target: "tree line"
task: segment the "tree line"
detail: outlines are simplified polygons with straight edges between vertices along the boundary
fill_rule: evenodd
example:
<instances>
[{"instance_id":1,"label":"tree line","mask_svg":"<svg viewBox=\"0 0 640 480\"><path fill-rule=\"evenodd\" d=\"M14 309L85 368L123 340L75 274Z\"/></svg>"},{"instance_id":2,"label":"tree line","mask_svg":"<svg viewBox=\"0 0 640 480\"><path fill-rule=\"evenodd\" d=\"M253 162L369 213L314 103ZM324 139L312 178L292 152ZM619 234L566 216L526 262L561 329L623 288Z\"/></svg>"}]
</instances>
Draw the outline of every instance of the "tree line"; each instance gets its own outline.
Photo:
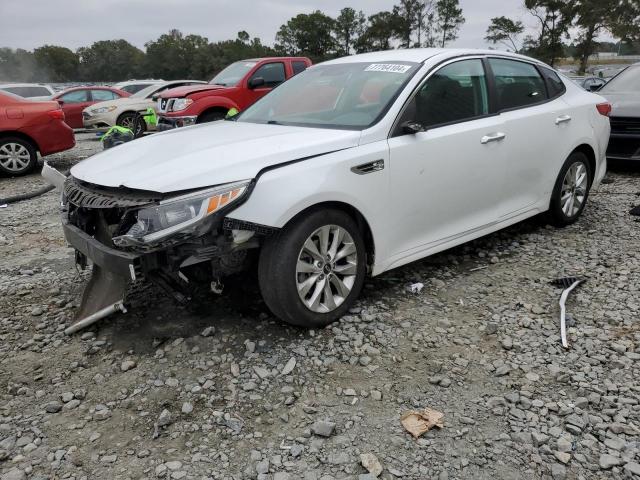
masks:
<instances>
[{"instance_id":1,"label":"tree line","mask_svg":"<svg viewBox=\"0 0 640 480\"><path fill-rule=\"evenodd\" d=\"M301 55L310 57L315 62L346 55L394 48L445 47L457 39L465 18L458 0L401 0L388 11L382 11L369 16L350 7L343 8L335 19L319 11L294 16L278 29L274 46L270 46L245 31L238 32L236 39L213 42L200 35L185 35L178 30L172 30L155 40L147 42L143 51L123 39L100 41L73 51L63 46L47 45L32 50L0 48L0 81L109 82L132 78L155 78L172 79L185 78L208 79L231 62L247 58L277 55ZM486 34L486 40L514 51L530 55L552 64L568 53L579 59L582 71L586 67L589 56L603 47L597 40L599 35L605 33L626 41L627 50L637 48L640 37L640 0L522 0L531 20L535 23L534 34L521 38L526 28L522 20L503 17L492 18ZM572 32L575 38L572 45L567 44Z\"/></svg>"}]
</instances>

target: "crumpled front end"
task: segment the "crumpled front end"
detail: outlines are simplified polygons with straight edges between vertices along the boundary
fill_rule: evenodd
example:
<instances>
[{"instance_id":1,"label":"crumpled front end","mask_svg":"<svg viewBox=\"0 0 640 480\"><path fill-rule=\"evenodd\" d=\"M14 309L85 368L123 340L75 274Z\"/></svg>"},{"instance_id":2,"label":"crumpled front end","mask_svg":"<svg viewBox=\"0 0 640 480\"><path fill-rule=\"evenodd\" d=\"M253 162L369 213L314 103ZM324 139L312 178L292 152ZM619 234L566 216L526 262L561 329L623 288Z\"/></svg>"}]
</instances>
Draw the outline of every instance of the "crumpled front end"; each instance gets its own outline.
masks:
<instances>
[{"instance_id":1,"label":"crumpled front end","mask_svg":"<svg viewBox=\"0 0 640 480\"><path fill-rule=\"evenodd\" d=\"M260 237L272 233L269 228L234 222L224 217L236 201L231 195L237 191L237 204L247 196L251 185L242 186L241 193L236 186L193 192L181 192L171 195L126 189L101 188L70 177L64 182L63 197L63 228L66 239L76 250L76 263L84 269L90 261L93 265L92 278L86 287L78 317L83 318L122 300L131 282L150 280L167 290L179 301L187 301L191 284L207 282L219 288L222 278L245 269L248 265L248 250L259 246ZM206 211L198 211L200 203Z\"/></svg>"}]
</instances>

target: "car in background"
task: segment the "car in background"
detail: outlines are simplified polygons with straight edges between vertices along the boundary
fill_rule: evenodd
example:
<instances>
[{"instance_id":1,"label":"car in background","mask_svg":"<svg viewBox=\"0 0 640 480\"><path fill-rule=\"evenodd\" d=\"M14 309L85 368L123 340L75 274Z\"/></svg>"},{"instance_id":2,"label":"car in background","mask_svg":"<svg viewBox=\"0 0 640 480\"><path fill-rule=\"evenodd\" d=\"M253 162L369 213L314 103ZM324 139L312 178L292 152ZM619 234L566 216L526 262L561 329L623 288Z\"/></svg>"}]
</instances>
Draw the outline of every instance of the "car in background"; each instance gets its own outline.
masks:
<instances>
[{"instance_id":1,"label":"car in background","mask_svg":"<svg viewBox=\"0 0 640 480\"><path fill-rule=\"evenodd\" d=\"M116 125L135 130L136 135L141 134L147 127L146 123L136 121L139 112L156 107L157 95L165 90L178 87L203 84L207 82L192 80L175 80L152 84L128 97L99 103L83 109L83 128L107 129Z\"/></svg>"},{"instance_id":2,"label":"car in background","mask_svg":"<svg viewBox=\"0 0 640 480\"><path fill-rule=\"evenodd\" d=\"M70 88L56 94L51 98L60 104L65 114L65 122L72 128L79 129L84 127L82 113L85 108L99 102L114 100L129 97L130 93L110 87L90 86Z\"/></svg>"},{"instance_id":3,"label":"car in background","mask_svg":"<svg viewBox=\"0 0 640 480\"><path fill-rule=\"evenodd\" d=\"M223 119L230 109L242 111L283 82L311 66L311 61L305 57L271 57L266 58L242 60L229 65L219 73L206 85L184 87L168 90L159 95L158 106L158 131Z\"/></svg>"},{"instance_id":4,"label":"car in background","mask_svg":"<svg viewBox=\"0 0 640 480\"><path fill-rule=\"evenodd\" d=\"M599 90L598 94L606 98L612 104L612 110L610 115L611 135L607 152L607 158L614 160L640 160L640 62L628 67L613 78Z\"/></svg>"},{"instance_id":5,"label":"car in background","mask_svg":"<svg viewBox=\"0 0 640 480\"><path fill-rule=\"evenodd\" d=\"M572 81L585 90L593 92L598 90L607 83L607 80L603 78L592 76L583 77L575 76L570 77Z\"/></svg>"},{"instance_id":6,"label":"car in background","mask_svg":"<svg viewBox=\"0 0 640 480\"><path fill-rule=\"evenodd\" d=\"M314 328L327 325L350 311L368 275L377 275L545 212L557 227L576 223L587 204L590 189L597 187L607 171L605 153L610 131L608 115L611 106L600 96L585 91L537 59L493 50L457 49L409 49L368 53L331 60L314 66L287 81L236 116L227 120L164 132L109 149L73 166L64 186L63 230L81 266L89 257L99 268L84 297L91 298L109 284L101 310L121 299L128 283L142 277L185 289L197 281L220 288L222 279L251 267L252 260L257 258L257 276L263 299L274 315L289 323Z\"/></svg>"},{"instance_id":7,"label":"car in background","mask_svg":"<svg viewBox=\"0 0 640 480\"><path fill-rule=\"evenodd\" d=\"M28 83L14 83L10 84L0 84L0 90L8 92L21 97L36 101L45 100L49 100L55 93L54 89L48 85Z\"/></svg>"},{"instance_id":8,"label":"car in background","mask_svg":"<svg viewBox=\"0 0 640 480\"><path fill-rule=\"evenodd\" d=\"M75 144L75 139L73 131L64 121L64 113L56 101L38 101L28 100L16 95L6 92L0 92L0 174L12 176L26 175L36 167L39 153L44 156L73 148Z\"/></svg>"},{"instance_id":9,"label":"car in background","mask_svg":"<svg viewBox=\"0 0 640 480\"><path fill-rule=\"evenodd\" d=\"M163 82L163 80L149 79L143 80L131 80L120 82L111 86L114 88L125 91L131 94L137 93L139 91L151 85L157 84Z\"/></svg>"}]
</instances>

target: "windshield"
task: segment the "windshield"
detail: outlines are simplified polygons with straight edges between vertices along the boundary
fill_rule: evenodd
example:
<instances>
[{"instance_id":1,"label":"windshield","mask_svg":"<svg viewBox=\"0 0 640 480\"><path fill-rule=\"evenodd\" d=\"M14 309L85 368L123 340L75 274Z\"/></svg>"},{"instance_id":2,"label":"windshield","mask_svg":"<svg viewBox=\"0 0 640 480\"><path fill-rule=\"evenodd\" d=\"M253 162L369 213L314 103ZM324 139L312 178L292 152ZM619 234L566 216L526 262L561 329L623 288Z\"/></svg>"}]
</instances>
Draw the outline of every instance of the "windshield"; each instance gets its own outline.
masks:
<instances>
[{"instance_id":1,"label":"windshield","mask_svg":"<svg viewBox=\"0 0 640 480\"><path fill-rule=\"evenodd\" d=\"M613 78L599 90L599 92L606 93L640 92L640 66L632 66L629 67Z\"/></svg>"},{"instance_id":2,"label":"windshield","mask_svg":"<svg viewBox=\"0 0 640 480\"><path fill-rule=\"evenodd\" d=\"M154 93L161 88L162 84L155 84L148 86L137 92L129 97L130 98L145 98L150 95Z\"/></svg>"},{"instance_id":3,"label":"windshield","mask_svg":"<svg viewBox=\"0 0 640 480\"><path fill-rule=\"evenodd\" d=\"M374 124L384 115L402 89L419 68L420 64L408 62L389 62L379 63L357 62L313 66L287 81L240 114L238 121L243 122L279 124L311 127L361 130Z\"/></svg>"},{"instance_id":4,"label":"windshield","mask_svg":"<svg viewBox=\"0 0 640 480\"><path fill-rule=\"evenodd\" d=\"M209 83L211 84L225 86L236 86L249 71L255 66L257 62L247 61L239 61L241 62L236 62L228 66L216 75Z\"/></svg>"}]
</instances>

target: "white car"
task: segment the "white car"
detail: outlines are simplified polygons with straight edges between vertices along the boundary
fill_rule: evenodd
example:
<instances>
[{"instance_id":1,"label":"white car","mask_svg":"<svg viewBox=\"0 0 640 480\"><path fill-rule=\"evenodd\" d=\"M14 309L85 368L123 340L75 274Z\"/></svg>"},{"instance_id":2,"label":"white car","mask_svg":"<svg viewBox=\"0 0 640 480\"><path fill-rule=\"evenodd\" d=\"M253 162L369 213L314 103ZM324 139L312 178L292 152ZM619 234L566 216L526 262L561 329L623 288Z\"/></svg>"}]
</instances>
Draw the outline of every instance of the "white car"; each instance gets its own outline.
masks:
<instances>
[{"instance_id":1,"label":"white car","mask_svg":"<svg viewBox=\"0 0 640 480\"><path fill-rule=\"evenodd\" d=\"M134 94L143 89L149 86L164 82L163 80L149 79L143 80L131 80L120 82L112 86L114 88L125 91L131 94Z\"/></svg>"},{"instance_id":2,"label":"white car","mask_svg":"<svg viewBox=\"0 0 640 480\"><path fill-rule=\"evenodd\" d=\"M176 80L174 81L168 81L152 84L132 95L128 97L97 103L88 107L83 110L83 124L86 129L107 129L115 125L122 126L133 130L137 126L137 134L141 133L140 130L144 131L148 127L145 123L136 121L138 113L144 111L148 108L157 108L155 96L165 90L178 87L199 84L204 84L207 82L192 80Z\"/></svg>"},{"instance_id":3,"label":"white car","mask_svg":"<svg viewBox=\"0 0 640 480\"><path fill-rule=\"evenodd\" d=\"M41 101L50 100L55 93L55 92L51 86L42 84L26 83L13 83L9 84L0 84L0 90L8 92L33 101Z\"/></svg>"},{"instance_id":4,"label":"white car","mask_svg":"<svg viewBox=\"0 0 640 480\"><path fill-rule=\"evenodd\" d=\"M590 188L597 186L605 174L610 105L534 59L513 54L480 50L410 49L356 55L313 66L288 81L232 119L165 132L105 151L74 166L64 186L64 232L82 265L90 258L99 276L108 273L113 291L104 302L93 302L94 311L117 301L127 281L148 278L177 290L205 280L218 292L224 277L249 267L251 259L257 257L259 282L265 302L274 314L290 324L314 327L330 324L348 311L358 296L367 274L376 275L487 234L543 212L559 227L575 222L584 210Z\"/></svg>"}]
</instances>

